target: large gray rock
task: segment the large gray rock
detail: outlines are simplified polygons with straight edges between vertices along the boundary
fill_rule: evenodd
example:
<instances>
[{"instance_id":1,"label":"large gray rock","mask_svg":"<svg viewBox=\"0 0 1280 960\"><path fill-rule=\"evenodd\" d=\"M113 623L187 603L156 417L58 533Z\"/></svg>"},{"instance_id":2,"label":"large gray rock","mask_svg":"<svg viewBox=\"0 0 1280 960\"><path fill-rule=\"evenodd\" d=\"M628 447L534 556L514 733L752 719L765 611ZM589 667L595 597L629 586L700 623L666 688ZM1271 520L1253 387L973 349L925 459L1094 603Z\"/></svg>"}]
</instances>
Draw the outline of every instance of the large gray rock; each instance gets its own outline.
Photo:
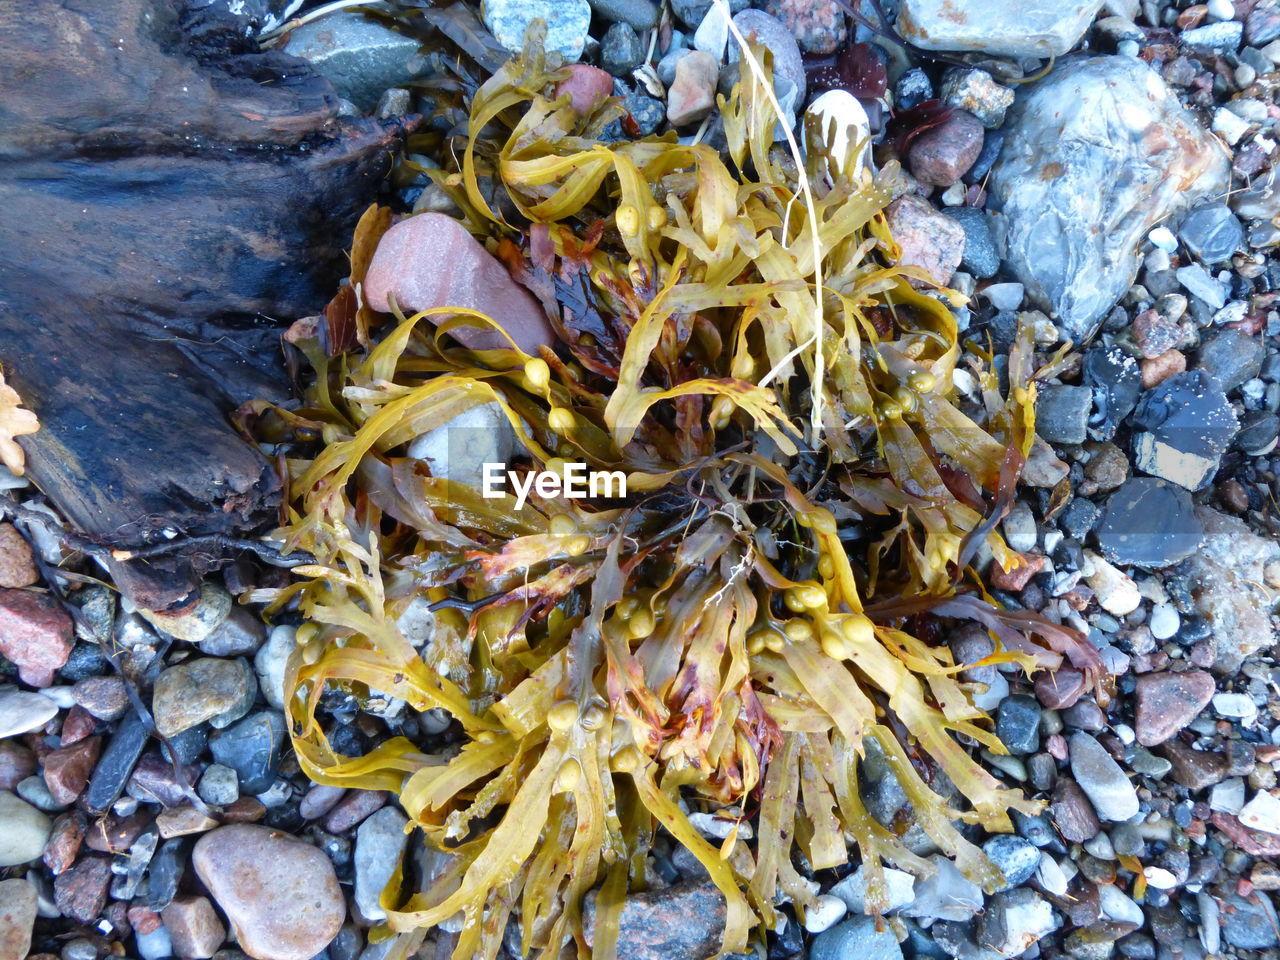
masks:
<instances>
[{"instance_id":1,"label":"large gray rock","mask_svg":"<svg viewBox=\"0 0 1280 960\"><path fill-rule=\"evenodd\" d=\"M429 62L422 56L418 41L358 12L340 11L303 25L289 33L285 48L287 53L309 60L318 72L329 80L338 94L366 111L372 110L385 90L411 81L426 71Z\"/></svg>"},{"instance_id":2,"label":"large gray rock","mask_svg":"<svg viewBox=\"0 0 1280 960\"><path fill-rule=\"evenodd\" d=\"M1075 46L1101 6L1103 0L1010 0L997 4L984 0L903 0L896 25L903 38L927 50L979 52L1012 57L1036 57L1061 56Z\"/></svg>"},{"instance_id":3,"label":"large gray rock","mask_svg":"<svg viewBox=\"0 0 1280 960\"><path fill-rule=\"evenodd\" d=\"M1065 336L1079 342L1088 338L1137 275L1139 242L1156 222L1204 197L1221 193L1227 185L1228 161L1222 148L1180 104L1157 74L1135 57L1072 58L1059 64L1048 76L1019 92L1006 124L1008 135L988 182L996 232L1004 243L1007 268L1025 285L1028 294L1055 317Z\"/></svg>"}]
</instances>

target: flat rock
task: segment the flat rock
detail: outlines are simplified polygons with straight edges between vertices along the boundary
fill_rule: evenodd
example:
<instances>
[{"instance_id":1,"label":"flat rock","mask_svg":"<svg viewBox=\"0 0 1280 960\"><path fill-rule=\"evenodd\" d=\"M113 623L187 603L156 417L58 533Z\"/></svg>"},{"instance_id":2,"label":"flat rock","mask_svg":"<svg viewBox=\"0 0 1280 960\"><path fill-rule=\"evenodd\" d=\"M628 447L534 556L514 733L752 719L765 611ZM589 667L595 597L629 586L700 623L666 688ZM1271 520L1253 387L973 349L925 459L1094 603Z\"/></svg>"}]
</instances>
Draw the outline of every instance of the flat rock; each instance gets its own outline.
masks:
<instances>
[{"instance_id":1,"label":"flat rock","mask_svg":"<svg viewBox=\"0 0 1280 960\"><path fill-rule=\"evenodd\" d=\"M1070 0L1064 3L1051 3L1044 0L1015 0L997 7L981 0L949 0L945 4L933 0L904 0L895 26L904 39L927 50L985 53L1018 58L1060 56L1070 50L1082 36L1102 4L1102 0Z\"/></svg>"},{"instance_id":2,"label":"flat rock","mask_svg":"<svg viewBox=\"0 0 1280 960\"><path fill-rule=\"evenodd\" d=\"M30 686L43 688L52 685L55 671L66 663L73 645L74 631L71 619L51 595L24 590L2 588L0 592L0 654L18 667L19 677Z\"/></svg>"},{"instance_id":3,"label":"flat rock","mask_svg":"<svg viewBox=\"0 0 1280 960\"><path fill-rule=\"evenodd\" d=\"M205 834L196 844L191 859L198 875L229 920L242 950L256 960L308 960L320 952L338 933L346 914L345 903L331 861L318 849L298 839L263 826L236 823Z\"/></svg>"},{"instance_id":4,"label":"flat rock","mask_svg":"<svg viewBox=\"0 0 1280 960\"><path fill-rule=\"evenodd\" d=\"M994 211L997 235L1003 235L1007 267L1026 288L1027 294L1055 318L1067 339L1086 341L1137 275L1139 244L1155 223L1226 186L1228 163L1220 144L1185 110L1158 75L1136 57L1077 57L1058 63L1046 77L1020 90L1006 120L1004 148L990 175L988 208ZM1018 23L1003 7L986 7L991 18ZM951 5L914 4L941 12ZM1045 6L1056 15L1062 6Z\"/></svg>"},{"instance_id":5,"label":"flat rock","mask_svg":"<svg viewBox=\"0 0 1280 960\"><path fill-rule=\"evenodd\" d=\"M209 658L197 658L167 669L157 679L154 686L152 704L157 729L164 737L171 737L207 721L221 728L242 717L251 707L257 691L257 684L252 670L243 659L229 660Z\"/></svg>"},{"instance_id":6,"label":"flat rock","mask_svg":"<svg viewBox=\"0 0 1280 960\"><path fill-rule=\"evenodd\" d=\"M1204 671L1191 670L1178 673L1165 671L1139 675L1136 686L1136 717L1135 726L1138 742L1144 746L1152 746L1165 742L1195 719L1213 697L1216 687L1213 676Z\"/></svg>"},{"instance_id":7,"label":"flat rock","mask_svg":"<svg viewBox=\"0 0 1280 960\"><path fill-rule=\"evenodd\" d=\"M1135 433L1133 441L1134 463L1136 469L1195 491L1211 482L1218 469L1221 456L1228 448L1239 427L1233 408L1217 381L1202 370L1192 370L1170 376L1143 397L1134 412L1133 422L1140 431Z\"/></svg>"},{"instance_id":8,"label":"flat rock","mask_svg":"<svg viewBox=\"0 0 1280 960\"><path fill-rule=\"evenodd\" d=\"M24 960L28 955L31 945L33 928L37 913L38 897L36 887L26 879L15 878L0 881L0 960Z\"/></svg>"},{"instance_id":9,"label":"flat rock","mask_svg":"<svg viewBox=\"0 0 1280 960\"><path fill-rule=\"evenodd\" d=\"M111 861L109 857L95 854L82 857L70 868L54 879L54 901L62 915L82 923L91 923L97 920L105 905L111 878Z\"/></svg>"},{"instance_id":10,"label":"flat rock","mask_svg":"<svg viewBox=\"0 0 1280 960\"><path fill-rule=\"evenodd\" d=\"M1196 552L1204 537L1204 526L1193 507L1189 494L1180 487L1155 478L1137 477L1126 481L1108 500L1095 532L1103 555L1113 563L1156 569L1166 567L1185 559Z\"/></svg>"},{"instance_id":11,"label":"flat rock","mask_svg":"<svg viewBox=\"0 0 1280 960\"><path fill-rule=\"evenodd\" d=\"M1120 766L1092 736L1082 732L1071 736L1069 743L1071 769L1076 781L1088 797L1100 819L1112 821L1128 820L1139 812L1139 802L1135 789Z\"/></svg>"},{"instance_id":12,"label":"flat rock","mask_svg":"<svg viewBox=\"0 0 1280 960\"><path fill-rule=\"evenodd\" d=\"M13 687L0 688L0 739L17 735L41 728L57 714L58 706L43 695L19 690Z\"/></svg>"},{"instance_id":13,"label":"flat rock","mask_svg":"<svg viewBox=\"0 0 1280 960\"><path fill-rule=\"evenodd\" d=\"M436 307L458 307L477 311L499 322L521 350L536 355L539 346L552 344L555 338L542 307L528 291L514 282L504 267L459 222L441 213L417 213L390 228L381 238L363 282L364 299L373 310L389 311L391 298L405 315ZM471 349L510 349L507 339L490 328L458 328L451 334ZM439 323L446 317L433 315L431 322Z\"/></svg>"},{"instance_id":14,"label":"flat rock","mask_svg":"<svg viewBox=\"0 0 1280 960\"><path fill-rule=\"evenodd\" d=\"M804 104L807 85L807 79L800 49L794 36L782 23L762 10L746 9L733 16L733 22L749 44L754 43L766 47L772 54L775 75L791 83L796 88L796 104ZM739 60L740 52L737 43L732 40L728 46L728 62L735 63Z\"/></svg>"},{"instance_id":15,"label":"flat rock","mask_svg":"<svg viewBox=\"0 0 1280 960\"><path fill-rule=\"evenodd\" d=\"M1013 957L1021 954L1043 937L1055 930L1059 924L1049 903L1029 888L1023 887L998 894L991 899L985 912L979 921L978 944L1002 957Z\"/></svg>"},{"instance_id":16,"label":"flat rock","mask_svg":"<svg viewBox=\"0 0 1280 960\"><path fill-rule=\"evenodd\" d=\"M210 737L209 746L217 762L236 771L241 792L255 795L269 788L276 777L281 757L281 751L286 732L286 725L283 715L273 710L261 710L246 717L227 729L219 731Z\"/></svg>"},{"instance_id":17,"label":"flat rock","mask_svg":"<svg viewBox=\"0 0 1280 960\"><path fill-rule=\"evenodd\" d=\"M0 832L0 867L18 866L39 858L42 854L51 832L52 822L47 815L8 791L0 791L0 824L5 825Z\"/></svg>"}]
</instances>

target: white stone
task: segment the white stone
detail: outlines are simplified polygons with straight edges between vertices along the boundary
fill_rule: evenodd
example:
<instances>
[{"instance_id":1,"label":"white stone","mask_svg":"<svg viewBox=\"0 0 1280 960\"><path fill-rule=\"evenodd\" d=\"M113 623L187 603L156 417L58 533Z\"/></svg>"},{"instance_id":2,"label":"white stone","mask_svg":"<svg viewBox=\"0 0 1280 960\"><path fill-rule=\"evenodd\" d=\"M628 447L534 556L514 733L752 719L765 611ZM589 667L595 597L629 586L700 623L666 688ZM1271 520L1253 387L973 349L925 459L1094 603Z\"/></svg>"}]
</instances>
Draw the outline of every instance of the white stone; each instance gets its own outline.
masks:
<instances>
[{"instance_id":1,"label":"white stone","mask_svg":"<svg viewBox=\"0 0 1280 960\"><path fill-rule=\"evenodd\" d=\"M1099 555L1087 550L1084 554L1093 566L1093 572L1087 577L1087 581L1097 597L1099 604L1109 613L1119 616L1124 616L1134 611L1141 604L1141 594L1133 580Z\"/></svg>"},{"instance_id":2,"label":"white stone","mask_svg":"<svg viewBox=\"0 0 1280 960\"><path fill-rule=\"evenodd\" d=\"M1212 699L1213 707L1220 716L1236 719L1251 719L1257 714L1257 708L1251 697L1246 694L1226 692L1215 694Z\"/></svg>"},{"instance_id":3,"label":"white stone","mask_svg":"<svg viewBox=\"0 0 1280 960\"><path fill-rule=\"evenodd\" d=\"M719 61L724 59L725 51L729 36L729 28L727 15L728 7L713 3L695 32L693 40L694 48L709 53Z\"/></svg>"},{"instance_id":4,"label":"white stone","mask_svg":"<svg viewBox=\"0 0 1280 960\"><path fill-rule=\"evenodd\" d=\"M942 4L935 0L903 0L896 24L897 29L904 39L927 50L984 53L1017 58L1044 58L1063 55L1071 49L1082 36L1102 4L1102 0L1064 0L1054 3L1043 0L1011 0L1006 4L993 5L987 0L950 0Z\"/></svg>"},{"instance_id":5,"label":"white stone","mask_svg":"<svg viewBox=\"0 0 1280 960\"><path fill-rule=\"evenodd\" d=\"M1234 19L1235 15L1234 5L1231 0L1208 0L1207 7L1209 15L1212 19L1219 21L1226 21Z\"/></svg>"},{"instance_id":6,"label":"white stone","mask_svg":"<svg viewBox=\"0 0 1280 960\"><path fill-rule=\"evenodd\" d=\"M488 402L471 408L446 423L419 436L408 445L408 457L424 460L434 477L477 487L482 484L484 463L509 463L515 444L515 435L507 418L498 402Z\"/></svg>"},{"instance_id":7,"label":"white stone","mask_svg":"<svg viewBox=\"0 0 1280 960\"><path fill-rule=\"evenodd\" d=\"M827 894L816 897L814 907L806 912L804 926L808 932L816 934L828 929L843 917L847 912L847 908L844 902L837 897Z\"/></svg>"},{"instance_id":8,"label":"white stone","mask_svg":"<svg viewBox=\"0 0 1280 960\"><path fill-rule=\"evenodd\" d=\"M1068 886L1068 879L1054 858L1042 851L1041 858L1036 875L1041 887L1048 893L1058 896L1065 896Z\"/></svg>"},{"instance_id":9,"label":"white stone","mask_svg":"<svg viewBox=\"0 0 1280 960\"><path fill-rule=\"evenodd\" d=\"M22 691L12 686L0 688L0 739L19 735L42 727L57 714L59 707L53 700L41 694Z\"/></svg>"},{"instance_id":10,"label":"white stone","mask_svg":"<svg viewBox=\"0 0 1280 960\"><path fill-rule=\"evenodd\" d=\"M285 674L288 658L296 646L296 627L281 625L272 629L265 644L260 648L255 656L254 663L262 692L267 702L280 711L284 709L284 686Z\"/></svg>"},{"instance_id":11,"label":"white stone","mask_svg":"<svg viewBox=\"0 0 1280 960\"><path fill-rule=\"evenodd\" d=\"M136 934L137 949L141 960L164 960L173 956L173 949L170 935L166 927L162 925L149 933L145 934L140 933Z\"/></svg>"},{"instance_id":12,"label":"white stone","mask_svg":"<svg viewBox=\"0 0 1280 960\"><path fill-rule=\"evenodd\" d=\"M928 858L936 868L934 874L917 883L914 901L901 910L904 915L915 917L957 921L967 921L983 909L984 900L981 888L964 876L950 859L939 853Z\"/></svg>"},{"instance_id":13,"label":"white stone","mask_svg":"<svg viewBox=\"0 0 1280 960\"><path fill-rule=\"evenodd\" d=\"M395 806L386 806L376 812L362 823L357 830L354 856L355 882L355 903L361 914L368 920L385 920L386 913L379 903L380 896L398 866L408 838L404 828L409 821Z\"/></svg>"},{"instance_id":14,"label":"white stone","mask_svg":"<svg viewBox=\"0 0 1280 960\"><path fill-rule=\"evenodd\" d=\"M1221 136L1229 145L1236 145L1244 136L1250 127L1250 123L1225 107L1220 107L1213 114L1212 129Z\"/></svg>"},{"instance_id":15,"label":"white stone","mask_svg":"<svg viewBox=\"0 0 1280 960\"><path fill-rule=\"evenodd\" d=\"M974 694L973 701L977 707L985 712L990 712L996 709L1002 701L1008 697L1010 692L1010 686L1008 680L1001 674L997 673L988 685L986 690Z\"/></svg>"},{"instance_id":16,"label":"white stone","mask_svg":"<svg viewBox=\"0 0 1280 960\"><path fill-rule=\"evenodd\" d=\"M1025 501L1016 501L1002 522L1002 528L1006 541L1011 549L1024 553L1034 548L1037 542L1037 525L1030 507Z\"/></svg>"},{"instance_id":17,"label":"white stone","mask_svg":"<svg viewBox=\"0 0 1280 960\"><path fill-rule=\"evenodd\" d=\"M836 884L828 892L843 901L851 914L865 914L867 910L867 881L865 867L860 866L857 871ZM884 875L890 912L901 909L913 901L914 895L915 878L910 874L891 868L884 868Z\"/></svg>"},{"instance_id":18,"label":"white stone","mask_svg":"<svg viewBox=\"0 0 1280 960\"><path fill-rule=\"evenodd\" d=\"M0 791L0 849L0 867L16 866L27 863L41 856L51 831L51 820L44 813L8 791Z\"/></svg>"},{"instance_id":19,"label":"white stone","mask_svg":"<svg viewBox=\"0 0 1280 960\"><path fill-rule=\"evenodd\" d=\"M33 929L38 907L38 895L36 886L23 877L0 881L0 960L22 960L29 954Z\"/></svg>"},{"instance_id":20,"label":"white stone","mask_svg":"<svg viewBox=\"0 0 1280 960\"><path fill-rule=\"evenodd\" d=\"M806 110L806 117L816 119L816 135L822 137L822 145L828 148L832 158L845 161L845 168L851 172L870 165L870 123L864 108L852 94L843 90L831 90L818 95ZM811 129L807 122L806 129Z\"/></svg>"},{"instance_id":21,"label":"white stone","mask_svg":"<svg viewBox=\"0 0 1280 960\"><path fill-rule=\"evenodd\" d=\"M1243 779L1238 777L1227 779L1213 786L1210 795L1210 809L1236 816L1244 806L1245 794L1245 784Z\"/></svg>"},{"instance_id":22,"label":"white stone","mask_svg":"<svg viewBox=\"0 0 1280 960\"><path fill-rule=\"evenodd\" d=\"M1167 603L1162 603L1153 607L1148 623L1152 636L1159 640L1165 640L1175 636L1180 626L1180 616L1174 605Z\"/></svg>"},{"instance_id":23,"label":"white stone","mask_svg":"<svg viewBox=\"0 0 1280 960\"><path fill-rule=\"evenodd\" d=\"M1241 823L1252 829L1280 836L1280 800L1265 791L1260 790L1241 810L1238 816Z\"/></svg>"},{"instance_id":24,"label":"white stone","mask_svg":"<svg viewBox=\"0 0 1280 960\"><path fill-rule=\"evenodd\" d=\"M1176 251L1178 244L1177 236L1165 226L1158 226L1150 231L1147 238L1157 247L1170 253Z\"/></svg>"},{"instance_id":25,"label":"white stone","mask_svg":"<svg viewBox=\"0 0 1280 960\"><path fill-rule=\"evenodd\" d=\"M1156 866L1146 866L1143 872L1149 886L1162 890L1168 890L1176 888L1178 884L1176 876L1166 869Z\"/></svg>"}]
</instances>

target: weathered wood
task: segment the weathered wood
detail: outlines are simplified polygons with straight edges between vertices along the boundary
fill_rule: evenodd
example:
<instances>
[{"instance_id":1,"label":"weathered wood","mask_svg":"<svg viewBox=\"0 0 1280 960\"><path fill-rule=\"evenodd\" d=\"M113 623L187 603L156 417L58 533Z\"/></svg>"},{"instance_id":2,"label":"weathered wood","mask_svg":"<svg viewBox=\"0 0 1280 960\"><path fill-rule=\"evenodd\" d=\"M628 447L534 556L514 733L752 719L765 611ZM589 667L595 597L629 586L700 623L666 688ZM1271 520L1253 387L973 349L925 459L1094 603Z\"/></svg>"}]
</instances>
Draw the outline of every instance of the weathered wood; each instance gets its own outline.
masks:
<instances>
[{"instance_id":1,"label":"weathered wood","mask_svg":"<svg viewBox=\"0 0 1280 960\"><path fill-rule=\"evenodd\" d=\"M6 376L41 420L43 430L23 440L31 477L81 531L108 546L132 547L185 537L252 531L270 524L279 494L273 467L231 429L226 414L247 399L284 396L278 324L320 310L344 270L343 244L387 167L400 125L338 117L335 93L304 61L278 52L256 52L225 23L165 0L0 0L0 213L0 357ZM206 546L114 570L121 586L141 605L164 609L184 602L202 574L227 559Z\"/></svg>"}]
</instances>

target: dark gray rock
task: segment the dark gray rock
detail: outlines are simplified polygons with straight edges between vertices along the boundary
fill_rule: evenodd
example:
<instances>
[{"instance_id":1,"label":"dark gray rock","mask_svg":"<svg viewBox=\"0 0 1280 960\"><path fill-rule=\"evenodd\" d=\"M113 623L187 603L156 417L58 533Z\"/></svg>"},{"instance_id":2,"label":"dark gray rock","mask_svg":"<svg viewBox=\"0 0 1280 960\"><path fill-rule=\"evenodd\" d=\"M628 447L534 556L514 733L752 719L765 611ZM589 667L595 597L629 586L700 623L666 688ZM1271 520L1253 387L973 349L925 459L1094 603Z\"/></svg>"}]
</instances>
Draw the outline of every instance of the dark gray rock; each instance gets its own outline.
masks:
<instances>
[{"instance_id":1,"label":"dark gray rock","mask_svg":"<svg viewBox=\"0 0 1280 960\"><path fill-rule=\"evenodd\" d=\"M310 61L318 72L330 81L339 95L365 111L372 111L385 89L404 84L424 74L429 66L417 40L393 30L383 23L356 12L339 11L303 25L287 34L286 52Z\"/></svg>"},{"instance_id":2,"label":"dark gray rock","mask_svg":"<svg viewBox=\"0 0 1280 960\"><path fill-rule=\"evenodd\" d=\"M1172 376L1144 395L1133 415L1133 422L1141 432L1136 432L1133 441L1134 465L1138 470L1180 485L1194 492L1211 482L1218 468L1221 456L1228 448L1238 429L1235 413L1217 381L1202 370L1193 370Z\"/></svg>"},{"instance_id":3,"label":"dark gray rock","mask_svg":"<svg viewBox=\"0 0 1280 960\"><path fill-rule=\"evenodd\" d=\"M281 758L281 747L287 731L283 715L273 710L263 710L246 717L227 729L216 732L210 739L210 748L217 762L236 771L240 780L240 788L243 793L255 794L266 790L275 779Z\"/></svg>"},{"instance_id":4,"label":"dark gray rock","mask_svg":"<svg viewBox=\"0 0 1280 960\"><path fill-rule=\"evenodd\" d=\"M160 846L151 861L149 872L147 895L147 905L153 910L158 912L171 903L177 891L179 883L186 870L188 855L188 838L179 837L165 840Z\"/></svg>"},{"instance_id":5,"label":"dark gray rock","mask_svg":"<svg viewBox=\"0 0 1280 960\"><path fill-rule=\"evenodd\" d=\"M1210 203L1193 208L1184 218L1178 229L1179 238L1196 257L1210 265L1226 262L1244 244L1244 229L1240 221L1225 203Z\"/></svg>"},{"instance_id":6,"label":"dark gray rock","mask_svg":"<svg viewBox=\"0 0 1280 960\"><path fill-rule=\"evenodd\" d=\"M650 29L657 24L658 8L651 0L589 0L592 9L598 16L611 23L624 23L638 31Z\"/></svg>"},{"instance_id":7,"label":"dark gray rock","mask_svg":"<svg viewBox=\"0 0 1280 960\"><path fill-rule=\"evenodd\" d=\"M996 724L996 734L1011 754L1024 755L1035 753L1039 749L1040 741L1039 727L1042 709L1034 697L1023 695L1016 695L1008 698L1001 703L997 711Z\"/></svg>"},{"instance_id":8,"label":"dark gray rock","mask_svg":"<svg viewBox=\"0 0 1280 960\"><path fill-rule=\"evenodd\" d=\"M1218 382L1224 392L1230 392L1248 380L1258 375L1266 355L1266 348L1261 340L1236 330L1224 329L1218 331L1202 343L1199 350L1198 368L1213 376Z\"/></svg>"},{"instance_id":9,"label":"dark gray rock","mask_svg":"<svg viewBox=\"0 0 1280 960\"><path fill-rule=\"evenodd\" d=\"M1242 418L1240 430L1234 441L1235 446L1250 456L1264 455L1273 449L1280 432L1280 416L1269 411L1248 411Z\"/></svg>"},{"instance_id":10,"label":"dark gray rock","mask_svg":"<svg viewBox=\"0 0 1280 960\"><path fill-rule=\"evenodd\" d=\"M876 932L876 918L863 916L846 920L817 935L811 944L809 956L811 960L887 960L902 960L903 954L895 936L888 928L881 932Z\"/></svg>"},{"instance_id":11,"label":"dark gray rock","mask_svg":"<svg viewBox=\"0 0 1280 960\"><path fill-rule=\"evenodd\" d=\"M945 207L942 212L962 226L965 234L964 248L960 267L979 279L993 277L999 268L1000 260L992 234L988 215L984 211L971 207Z\"/></svg>"},{"instance_id":12,"label":"dark gray rock","mask_svg":"<svg viewBox=\"0 0 1280 960\"><path fill-rule=\"evenodd\" d=\"M149 739L149 735L140 717L134 712L124 717L99 759L84 795L84 802L89 810L96 813L105 811L120 797Z\"/></svg>"},{"instance_id":13,"label":"dark gray rock","mask_svg":"<svg viewBox=\"0 0 1280 960\"><path fill-rule=\"evenodd\" d=\"M1006 122L1007 135L1002 153L989 178L989 210L998 211L997 232L1003 232L1009 271L1026 286L1028 295L1056 317L1065 337L1077 342L1086 340L1135 278L1139 262L1135 249L1155 223L1226 186L1229 166L1218 142L1207 133L1147 65L1130 56L1071 58L1060 63L1043 79L1021 89Z\"/></svg>"},{"instance_id":14,"label":"dark gray rock","mask_svg":"<svg viewBox=\"0 0 1280 960\"><path fill-rule=\"evenodd\" d=\"M983 851L1001 871L1005 877L1005 882L997 888L996 892L1009 890L1020 885L1030 878L1035 872L1040 860L1040 851L1035 845L1022 837L1011 835L997 835L983 844Z\"/></svg>"},{"instance_id":15,"label":"dark gray rock","mask_svg":"<svg viewBox=\"0 0 1280 960\"><path fill-rule=\"evenodd\" d=\"M1091 501L1078 497L1071 501L1059 516L1058 520L1060 528L1069 537L1078 541L1083 541L1092 530L1100 517L1101 512L1098 506Z\"/></svg>"},{"instance_id":16,"label":"dark gray rock","mask_svg":"<svg viewBox=\"0 0 1280 960\"><path fill-rule=\"evenodd\" d=\"M625 77L640 65L644 57L644 48L636 31L626 23L613 23L606 32L601 42L600 66L614 76Z\"/></svg>"},{"instance_id":17,"label":"dark gray rock","mask_svg":"<svg viewBox=\"0 0 1280 960\"><path fill-rule=\"evenodd\" d=\"M1058 444L1082 444L1087 438L1088 423L1093 401L1093 394L1089 387L1049 384L1040 387L1036 404L1036 432L1046 442Z\"/></svg>"},{"instance_id":18,"label":"dark gray rock","mask_svg":"<svg viewBox=\"0 0 1280 960\"><path fill-rule=\"evenodd\" d=\"M921 67L913 67L902 74L894 87L895 107L900 110L910 109L927 100L934 98L934 91L932 83L927 73Z\"/></svg>"},{"instance_id":19,"label":"dark gray rock","mask_svg":"<svg viewBox=\"0 0 1280 960\"><path fill-rule=\"evenodd\" d=\"M1096 535L1103 554L1110 562L1156 569L1172 565L1192 555L1198 549L1204 534L1203 526L1195 514L1190 496L1181 488L1154 478L1138 477L1126 481L1107 501Z\"/></svg>"},{"instance_id":20,"label":"dark gray rock","mask_svg":"<svg viewBox=\"0 0 1280 960\"><path fill-rule=\"evenodd\" d=\"M1135 407L1142 388L1140 365L1136 358L1116 346L1099 343L1091 346L1085 355L1083 366L1083 382L1093 390L1096 413L1090 422L1090 434L1096 440L1111 440L1119 426Z\"/></svg>"}]
</instances>

